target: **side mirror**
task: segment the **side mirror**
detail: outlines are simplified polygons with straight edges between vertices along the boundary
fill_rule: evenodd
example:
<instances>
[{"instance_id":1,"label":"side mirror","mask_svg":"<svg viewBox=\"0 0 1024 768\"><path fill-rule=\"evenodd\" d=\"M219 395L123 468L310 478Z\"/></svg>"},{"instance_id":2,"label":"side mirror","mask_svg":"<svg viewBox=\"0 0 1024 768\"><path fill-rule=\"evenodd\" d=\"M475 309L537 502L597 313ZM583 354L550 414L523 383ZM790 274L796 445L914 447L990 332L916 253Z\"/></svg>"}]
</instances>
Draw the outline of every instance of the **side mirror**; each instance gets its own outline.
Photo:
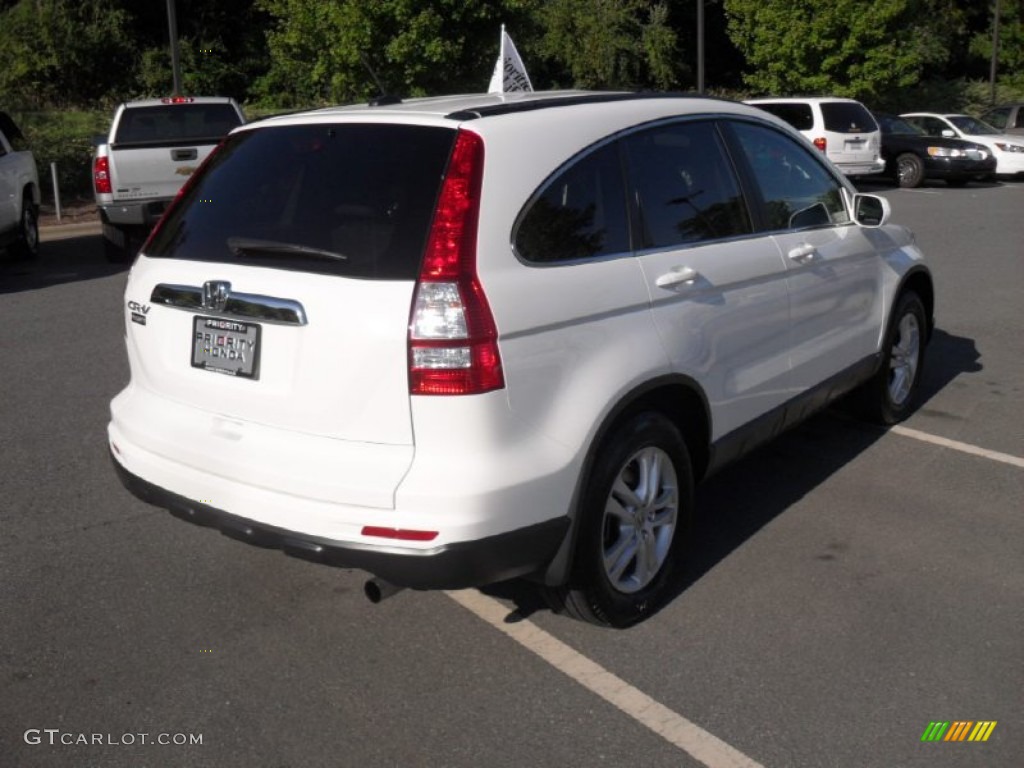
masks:
<instances>
[{"instance_id":1,"label":"side mirror","mask_svg":"<svg viewBox=\"0 0 1024 768\"><path fill-rule=\"evenodd\" d=\"M947 138L956 138L956 133L951 129L946 128L941 131L941 136Z\"/></svg>"},{"instance_id":2,"label":"side mirror","mask_svg":"<svg viewBox=\"0 0 1024 768\"><path fill-rule=\"evenodd\" d=\"M879 196L868 194L857 194L853 197L854 218L860 225L868 227L880 227L888 222L891 214L891 209L888 199Z\"/></svg>"}]
</instances>

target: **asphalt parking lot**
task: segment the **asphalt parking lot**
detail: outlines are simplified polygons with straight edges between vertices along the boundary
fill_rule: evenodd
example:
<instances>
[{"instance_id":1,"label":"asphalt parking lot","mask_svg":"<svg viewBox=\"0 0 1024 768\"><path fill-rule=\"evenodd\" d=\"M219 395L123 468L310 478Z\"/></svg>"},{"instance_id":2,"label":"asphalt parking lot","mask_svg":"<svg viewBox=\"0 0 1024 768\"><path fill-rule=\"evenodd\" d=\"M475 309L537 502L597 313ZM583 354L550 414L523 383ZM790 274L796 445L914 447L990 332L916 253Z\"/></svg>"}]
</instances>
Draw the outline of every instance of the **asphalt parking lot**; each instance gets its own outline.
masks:
<instances>
[{"instance_id":1,"label":"asphalt parking lot","mask_svg":"<svg viewBox=\"0 0 1024 768\"><path fill-rule=\"evenodd\" d=\"M775 768L1017 766L1024 754L1024 313L1024 182L952 188L933 183L914 191L864 184L890 200L896 220L914 229L936 275L938 332L928 352L923 405L902 427L887 432L859 423L835 408L703 485L690 561L678 596L648 622L628 631L599 630L549 613L528 585L515 582L452 594L404 592L374 607L361 596L365 574L321 567L243 545L147 507L119 487L107 457L105 429L109 399L127 382L121 306L125 269L105 264L97 235L49 231L36 264L0 263L0 532L0 767L255 766L771 766ZM934 721L997 722L986 742L921 742Z\"/></svg>"}]
</instances>

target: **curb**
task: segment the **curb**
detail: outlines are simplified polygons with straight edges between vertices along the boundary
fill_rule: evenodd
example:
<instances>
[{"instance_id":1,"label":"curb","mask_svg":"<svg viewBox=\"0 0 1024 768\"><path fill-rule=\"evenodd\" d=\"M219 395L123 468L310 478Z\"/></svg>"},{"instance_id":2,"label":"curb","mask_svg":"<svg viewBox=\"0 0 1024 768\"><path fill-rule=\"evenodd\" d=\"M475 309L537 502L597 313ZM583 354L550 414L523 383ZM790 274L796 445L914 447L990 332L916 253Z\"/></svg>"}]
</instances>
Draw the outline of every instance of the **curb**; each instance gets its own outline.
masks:
<instances>
[{"instance_id":1,"label":"curb","mask_svg":"<svg viewBox=\"0 0 1024 768\"><path fill-rule=\"evenodd\" d=\"M83 223L50 225L39 227L40 242L45 242L89 235L99 235L102 231L102 227L100 221L92 221Z\"/></svg>"}]
</instances>

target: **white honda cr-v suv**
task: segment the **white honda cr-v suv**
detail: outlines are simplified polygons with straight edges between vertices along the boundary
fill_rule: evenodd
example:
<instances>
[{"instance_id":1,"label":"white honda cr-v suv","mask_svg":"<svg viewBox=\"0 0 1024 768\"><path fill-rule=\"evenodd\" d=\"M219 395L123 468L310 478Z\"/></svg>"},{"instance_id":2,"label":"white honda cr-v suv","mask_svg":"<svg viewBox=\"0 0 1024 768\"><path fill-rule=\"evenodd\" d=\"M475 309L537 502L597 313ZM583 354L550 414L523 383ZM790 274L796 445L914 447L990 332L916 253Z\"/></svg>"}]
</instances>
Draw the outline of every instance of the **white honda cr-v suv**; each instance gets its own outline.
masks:
<instances>
[{"instance_id":1,"label":"white honda cr-v suv","mask_svg":"<svg viewBox=\"0 0 1024 768\"><path fill-rule=\"evenodd\" d=\"M377 598L394 587L459 588L525 575L541 582L557 607L576 617L622 627L646 617L664 596L684 547L695 482L852 389L881 422L897 421L911 409L933 320L933 285L911 232L890 223L886 200L859 193L786 123L760 110L733 102L681 96L570 92L446 97L330 109L264 120L235 130L189 182L142 249L128 277L124 310L131 382L113 401L108 443L121 480L139 498L236 538L318 562L363 569L377 577L367 588Z\"/></svg>"}]
</instances>

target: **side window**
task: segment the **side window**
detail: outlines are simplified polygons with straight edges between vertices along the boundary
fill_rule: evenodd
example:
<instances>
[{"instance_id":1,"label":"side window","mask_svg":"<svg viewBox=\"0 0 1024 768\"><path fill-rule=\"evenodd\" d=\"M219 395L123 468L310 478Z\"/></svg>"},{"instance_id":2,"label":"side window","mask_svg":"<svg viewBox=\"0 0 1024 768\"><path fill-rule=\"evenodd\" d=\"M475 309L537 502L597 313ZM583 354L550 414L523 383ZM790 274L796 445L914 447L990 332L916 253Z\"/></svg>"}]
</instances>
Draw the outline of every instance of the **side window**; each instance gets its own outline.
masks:
<instances>
[{"instance_id":1,"label":"side window","mask_svg":"<svg viewBox=\"0 0 1024 768\"><path fill-rule=\"evenodd\" d=\"M732 127L752 171L763 201L763 214L768 230L792 230L846 223L850 220L843 199L841 185L812 153L793 139L774 129L749 123L735 122Z\"/></svg>"},{"instance_id":2,"label":"side window","mask_svg":"<svg viewBox=\"0 0 1024 768\"><path fill-rule=\"evenodd\" d=\"M752 232L750 219L731 166L713 122L668 124L644 130L624 138L631 181L636 191L644 248L658 248L738 236Z\"/></svg>"},{"instance_id":3,"label":"side window","mask_svg":"<svg viewBox=\"0 0 1024 768\"><path fill-rule=\"evenodd\" d=\"M630 252L629 229L621 167L616 146L611 143L593 152L559 173L531 203L521 218L515 234L514 243L518 255L526 261L546 263L576 260Z\"/></svg>"},{"instance_id":4,"label":"side window","mask_svg":"<svg viewBox=\"0 0 1024 768\"><path fill-rule=\"evenodd\" d=\"M767 103L754 105L767 111L784 120L798 130L812 130L814 126L814 118L811 106L805 103L789 102L782 102L778 103Z\"/></svg>"},{"instance_id":5,"label":"side window","mask_svg":"<svg viewBox=\"0 0 1024 768\"><path fill-rule=\"evenodd\" d=\"M1024 107L1017 107L1015 120L1014 123L1014 127L1019 128L1024 128Z\"/></svg>"},{"instance_id":6,"label":"side window","mask_svg":"<svg viewBox=\"0 0 1024 768\"><path fill-rule=\"evenodd\" d=\"M944 122L935 118L927 117L923 119L923 126L928 135L933 136L942 136L942 131L948 127Z\"/></svg>"},{"instance_id":7,"label":"side window","mask_svg":"<svg viewBox=\"0 0 1024 768\"><path fill-rule=\"evenodd\" d=\"M1001 130L1005 130L1009 116L1010 108L1000 108L990 111L984 118L986 122Z\"/></svg>"}]
</instances>

